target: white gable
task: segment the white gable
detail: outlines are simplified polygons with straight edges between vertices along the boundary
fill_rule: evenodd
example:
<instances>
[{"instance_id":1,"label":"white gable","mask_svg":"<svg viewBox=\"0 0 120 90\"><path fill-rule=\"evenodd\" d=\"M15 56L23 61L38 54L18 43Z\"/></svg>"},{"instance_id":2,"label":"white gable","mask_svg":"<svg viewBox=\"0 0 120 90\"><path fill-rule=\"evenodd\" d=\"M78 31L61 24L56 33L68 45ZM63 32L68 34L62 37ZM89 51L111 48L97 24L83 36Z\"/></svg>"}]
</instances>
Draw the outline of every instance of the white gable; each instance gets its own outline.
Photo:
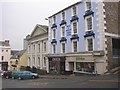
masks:
<instances>
[{"instance_id":1,"label":"white gable","mask_svg":"<svg viewBox=\"0 0 120 90\"><path fill-rule=\"evenodd\" d=\"M31 37L39 35L46 33L46 32L42 27L38 26L36 26L31 35Z\"/></svg>"}]
</instances>

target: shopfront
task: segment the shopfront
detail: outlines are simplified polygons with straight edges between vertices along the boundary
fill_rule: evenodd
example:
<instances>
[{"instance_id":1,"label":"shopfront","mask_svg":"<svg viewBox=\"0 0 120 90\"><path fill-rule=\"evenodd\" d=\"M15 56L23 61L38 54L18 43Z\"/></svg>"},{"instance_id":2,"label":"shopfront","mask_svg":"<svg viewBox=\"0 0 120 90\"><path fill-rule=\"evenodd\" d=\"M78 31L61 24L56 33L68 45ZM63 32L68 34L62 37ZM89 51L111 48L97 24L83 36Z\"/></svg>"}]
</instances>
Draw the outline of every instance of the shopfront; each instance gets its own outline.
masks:
<instances>
[{"instance_id":1,"label":"shopfront","mask_svg":"<svg viewBox=\"0 0 120 90\"><path fill-rule=\"evenodd\" d=\"M52 74L64 74L65 72L65 58L63 57L51 57L47 58L49 59L49 73Z\"/></svg>"},{"instance_id":2,"label":"shopfront","mask_svg":"<svg viewBox=\"0 0 120 90\"><path fill-rule=\"evenodd\" d=\"M95 57L91 55L88 55L84 56L86 55L81 56L83 55L79 55L77 56L70 56L66 57L66 68L64 68L68 71L73 71L73 73L78 73L93 74L102 74L105 69L104 57L98 57L100 56L96 57Z\"/></svg>"}]
</instances>

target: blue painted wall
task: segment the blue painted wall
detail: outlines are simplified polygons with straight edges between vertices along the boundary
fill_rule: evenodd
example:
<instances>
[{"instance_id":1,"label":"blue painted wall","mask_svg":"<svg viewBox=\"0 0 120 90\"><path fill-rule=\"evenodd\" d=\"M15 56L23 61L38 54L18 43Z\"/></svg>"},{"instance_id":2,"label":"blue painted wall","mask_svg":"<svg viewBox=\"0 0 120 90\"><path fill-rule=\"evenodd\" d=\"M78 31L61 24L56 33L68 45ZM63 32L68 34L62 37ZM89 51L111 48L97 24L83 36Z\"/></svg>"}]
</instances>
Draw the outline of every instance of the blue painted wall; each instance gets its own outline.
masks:
<instances>
[{"instance_id":1,"label":"blue painted wall","mask_svg":"<svg viewBox=\"0 0 120 90\"><path fill-rule=\"evenodd\" d=\"M85 3L81 3L77 4L77 12L78 10L77 14L78 12L77 16L79 17L78 26L78 33L79 37L78 48L78 52L81 52L86 51L86 42L84 37L85 31L85 21L84 17L85 11ZM98 50L99 46L97 43L99 40L97 37L97 36L99 33L97 31L98 27L97 26L97 21L96 17L97 19L96 10L97 4L94 2L92 2L92 11L94 12L93 25L94 23L93 27L94 25L93 29L95 30L93 30L95 34L94 45L94 50ZM61 29L60 25L61 21L61 13L58 13L56 16L56 20L57 18L56 23L57 27L56 32L56 36L57 44L56 52L58 55L61 51L61 46L60 42L61 36ZM71 8L69 8L65 10L66 20L67 24L66 25L66 33L68 29L67 26L69 26L69 31L71 30L71 26L72 26L70 21L72 17L72 13ZM52 32L51 26L52 28L52 18L53 17L49 18L49 33L50 31L49 36L50 36L49 43L50 44L49 47L49 52L47 53L51 54L52 52L52 43L51 45L52 38L52 34L51 30ZM71 36L72 35L67 36L66 34L67 43L66 44L66 53L68 53L72 52L72 41L70 40Z\"/></svg>"}]
</instances>

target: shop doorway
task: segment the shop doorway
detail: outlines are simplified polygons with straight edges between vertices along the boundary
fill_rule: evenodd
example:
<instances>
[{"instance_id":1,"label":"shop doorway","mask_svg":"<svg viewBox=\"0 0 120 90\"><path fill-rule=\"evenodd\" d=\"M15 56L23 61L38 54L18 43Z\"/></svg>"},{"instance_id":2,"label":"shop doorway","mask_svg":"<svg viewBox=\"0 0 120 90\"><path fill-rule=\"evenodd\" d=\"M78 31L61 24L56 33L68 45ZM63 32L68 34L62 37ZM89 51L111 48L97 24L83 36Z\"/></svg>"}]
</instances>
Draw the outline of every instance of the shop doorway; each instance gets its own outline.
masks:
<instances>
[{"instance_id":1,"label":"shop doorway","mask_svg":"<svg viewBox=\"0 0 120 90\"><path fill-rule=\"evenodd\" d=\"M74 71L74 62L69 62L69 69L70 71Z\"/></svg>"}]
</instances>

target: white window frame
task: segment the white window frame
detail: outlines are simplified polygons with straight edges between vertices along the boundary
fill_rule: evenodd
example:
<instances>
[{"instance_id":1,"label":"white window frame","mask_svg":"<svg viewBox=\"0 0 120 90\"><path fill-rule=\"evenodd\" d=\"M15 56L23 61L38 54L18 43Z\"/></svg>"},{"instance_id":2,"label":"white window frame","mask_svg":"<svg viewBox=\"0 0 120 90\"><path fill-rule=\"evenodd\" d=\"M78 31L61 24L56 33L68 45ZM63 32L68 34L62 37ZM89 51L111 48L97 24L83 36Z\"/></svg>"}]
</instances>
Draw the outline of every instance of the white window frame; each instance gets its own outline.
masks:
<instances>
[{"instance_id":1,"label":"white window frame","mask_svg":"<svg viewBox=\"0 0 120 90\"><path fill-rule=\"evenodd\" d=\"M78 15L78 7L79 6L75 5L76 9L76 15ZM73 14L73 9L74 5L71 9L72 16L76 16Z\"/></svg>"},{"instance_id":2,"label":"white window frame","mask_svg":"<svg viewBox=\"0 0 120 90\"><path fill-rule=\"evenodd\" d=\"M52 18L52 24L55 24L56 22L56 16L55 14ZM54 18L55 16L55 20L54 22Z\"/></svg>"},{"instance_id":3,"label":"white window frame","mask_svg":"<svg viewBox=\"0 0 120 90\"><path fill-rule=\"evenodd\" d=\"M72 22L72 35L78 34L78 21L76 20ZM75 23L77 23L77 33L74 34L73 31L74 33L73 28L73 23L77 22Z\"/></svg>"},{"instance_id":4,"label":"white window frame","mask_svg":"<svg viewBox=\"0 0 120 90\"><path fill-rule=\"evenodd\" d=\"M52 31L52 40L53 39L57 38L56 37L56 28L53 28ZM55 31L55 37L53 37L54 36L53 31L54 29Z\"/></svg>"},{"instance_id":5,"label":"white window frame","mask_svg":"<svg viewBox=\"0 0 120 90\"><path fill-rule=\"evenodd\" d=\"M61 37L66 37L66 27L67 26L63 25L61 27ZM65 27L65 36L62 35L62 27Z\"/></svg>"},{"instance_id":6,"label":"white window frame","mask_svg":"<svg viewBox=\"0 0 120 90\"><path fill-rule=\"evenodd\" d=\"M89 10L87 7L87 3L86 2L91 2L93 1L91 0L86 0L85 2L85 11ZM92 3L91 4L91 11L92 9Z\"/></svg>"},{"instance_id":7,"label":"white window frame","mask_svg":"<svg viewBox=\"0 0 120 90\"><path fill-rule=\"evenodd\" d=\"M56 52L56 45L57 44L52 44L52 54L53 54L57 53ZM54 45L55 45L55 53L54 53L53 46Z\"/></svg>"},{"instance_id":8,"label":"white window frame","mask_svg":"<svg viewBox=\"0 0 120 90\"><path fill-rule=\"evenodd\" d=\"M93 31L93 16L91 15L86 17L85 18L85 31ZM91 17L92 19L92 29L90 30L88 30L87 19Z\"/></svg>"},{"instance_id":9,"label":"white window frame","mask_svg":"<svg viewBox=\"0 0 120 90\"><path fill-rule=\"evenodd\" d=\"M76 42L77 42L77 53L78 51L78 41L77 40L73 40L72 43L72 48L72 52L74 52L74 45L73 47L74 44L73 43Z\"/></svg>"},{"instance_id":10,"label":"white window frame","mask_svg":"<svg viewBox=\"0 0 120 90\"><path fill-rule=\"evenodd\" d=\"M45 41L43 41L43 51L44 53L47 52L47 42ZM46 46L44 46L44 43L46 43ZM45 49L46 47L46 51Z\"/></svg>"},{"instance_id":11,"label":"white window frame","mask_svg":"<svg viewBox=\"0 0 120 90\"><path fill-rule=\"evenodd\" d=\"M86 37L86 51L88 51L88 39L93 39L93 52L94 50L94 37L92 36L90 37Z\"/></svg>"},{"instance_id":12,"label":"white window frame","mask_svg":"<svg viewBox=\"0 0 120 90\"><path fill-rule=\"evenodd\" d=\"M45 56L43 58L43 66L46 67L47 66L46 63L47 65L46 60L47 60ZM44 58L45 58L45 59L44 60Z\"/></svg>"},{"instance_id":13,"label":"white window frame","mask_svg":"<svg viewBox=\"0 0 120 90\"><path fill-rule=\"evenodd\" d=\"M63 11L61 13L61 20L65 20L66 20L66 11ZM65 14L65 18L64 16L65 19L63 19L62 13L64 12Z\"/></svg>"},{"instance_id":14,"label":"white window frame","mask_svg":"<svg viewBox=\"0 0 120 90\"><path fill-rule=\"evenodd\" d=\"M63 50L62 44L64 43L65 45L65 52L64 53L66 53L66 43L64 42L61 42L61 53L63 53Z\"/></svg>"}]
</instances>

